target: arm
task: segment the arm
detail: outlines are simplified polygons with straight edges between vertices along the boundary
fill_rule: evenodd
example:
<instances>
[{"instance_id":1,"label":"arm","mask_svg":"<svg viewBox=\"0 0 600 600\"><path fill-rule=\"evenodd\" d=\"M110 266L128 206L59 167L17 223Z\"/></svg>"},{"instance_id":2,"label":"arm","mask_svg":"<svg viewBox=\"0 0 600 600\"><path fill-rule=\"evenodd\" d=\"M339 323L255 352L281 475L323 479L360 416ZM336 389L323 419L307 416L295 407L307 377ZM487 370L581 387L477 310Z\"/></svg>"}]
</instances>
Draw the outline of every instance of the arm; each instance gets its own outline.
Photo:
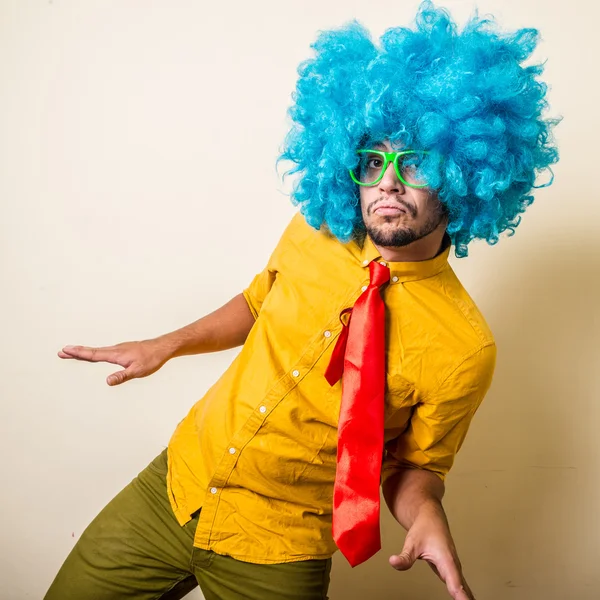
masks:
<instances>
[{"instance_id":1,"label":"arm","mask_svg":"<svg viewBox=\"0 0 600 600\"><path fill-rule=\"evenodd\" d=\"M296 248L297 242L292 241L297 235L296 230L303 231L306 226L303 218L298 212L287 227L272 254L265 269L256 275L243 294L239 294L219 309L185 327L153 339L136 342L127 342L113 346L98 348L79 346L67 346L57 353L60 358L81 360L91 362L107 362L120 365L125 368L108 376L107 381L108 385L117 385L134 378L146 377L157 371L170 359L181 356L220 351L236 347L244 343L276 278L280 257L288 247Z\"/></svg>"},{"instance_id":2,"label":"arm","mask_svg":"<svg viewBox=\"0 0 600 600\"><path fill-rule=\"evenodd\" d=\"M418 559L425 560L446 586L451 597L456 600L470 600L474 598L462 573L462 567L450 531L447 519L441 502L445 489L443 481L433 472L417 469L403 469L388 478L382 486L384 497L391 512L399 523L408 531L402 552L390 557L390 564L396 569L402 571L410 569Z\"/></svg>"},{"instance_id":3,"label":"arm","mask_svg":"<svg viewBox=\"0 0 600 600\"><path fill-rule=\"evenodd\" d=\"M403 469L388 478L382 486L383 494L387 505L390 511L399 523L408 531L422 510L436 510L441 507L442 500L445 490L445 486L442 480L436 475L428 471L416 469Z\"/></svg>"},{"instance_id":4,"label":"arm","mask_svg":"<svg viewBox=\"0 0 600 600\"><path fill-rule=\"evenodd\" d=\"M243 294L239 294L217 310L185 327L160 337L156 340L165 350L168 359L182 356L221 351L243 345L255 321L254 317Z\"/></svg>"},{"instance_id":5,"label":"arm","mask_svg":"<svg viewBox=\"0 0 600 600\"><path fill-rule=\"evenodd\" d=\"M67 346L57 353L60 358L81 360L89 362L107 362L120 365L125 368L108 376L107 381L108 385L117 385L130 379L145 377L157 371L170 359L180 356L220 351L242 345L255 321L255 319L243 294L239 294L217 310L187 326L157 338L135 342L127 342L111 346L98 348L81 346Z\"/></svg>"},{"instance_id":6,"label":"arm","mask_svg":"<svg viewBox=\"0 0 600 600\"><path fill-rule=\"evenodd\" d=\"M398 570L408 570L418 558L425 560L446 584L450 596L456 600L472 600L473 596L466 583L442 504L445 489L443 480L453 464L454 458L465 438L471 419L489 388L494 370L496 352L494 344L488 344L474 352L442 379L441 383L414 408L409 424L402 434L387 444L382 474L382 487L384 496L392 514L407 531L403 552L390 558L390 564Z\"/></svg>"}]
</instances>

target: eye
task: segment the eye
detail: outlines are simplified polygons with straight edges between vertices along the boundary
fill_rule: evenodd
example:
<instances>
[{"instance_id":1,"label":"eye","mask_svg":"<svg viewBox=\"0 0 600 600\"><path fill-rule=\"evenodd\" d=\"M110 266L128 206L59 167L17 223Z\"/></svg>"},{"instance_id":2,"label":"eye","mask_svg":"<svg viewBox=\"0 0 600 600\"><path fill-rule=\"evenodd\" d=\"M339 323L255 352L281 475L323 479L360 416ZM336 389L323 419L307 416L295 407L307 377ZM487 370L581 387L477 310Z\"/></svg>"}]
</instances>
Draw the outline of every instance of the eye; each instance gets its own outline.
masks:
<instances>
[{"instance_id":1,"label":"eye","mask_svg":"<svg viewBox=\"0 0 600 600\"><path fill-rule=\"evenodd\" d=\"M377 157L369 157L367 161L367 166L368 168L377 169L381 168L382 164L382 162L381 158Z\"/></svg>"},{"instance_id":2,"label":"eye","mask_svg":"<svg viewBox=\"0 0 600 600\"><path fill-rule=\"evenodd\" d=\"M421 172L425 158L425 154L421 152L413 152L403 156L401 162L401 173L406 183L422 186L427 182L426 181Z\"/></svg>"}]
</instances>

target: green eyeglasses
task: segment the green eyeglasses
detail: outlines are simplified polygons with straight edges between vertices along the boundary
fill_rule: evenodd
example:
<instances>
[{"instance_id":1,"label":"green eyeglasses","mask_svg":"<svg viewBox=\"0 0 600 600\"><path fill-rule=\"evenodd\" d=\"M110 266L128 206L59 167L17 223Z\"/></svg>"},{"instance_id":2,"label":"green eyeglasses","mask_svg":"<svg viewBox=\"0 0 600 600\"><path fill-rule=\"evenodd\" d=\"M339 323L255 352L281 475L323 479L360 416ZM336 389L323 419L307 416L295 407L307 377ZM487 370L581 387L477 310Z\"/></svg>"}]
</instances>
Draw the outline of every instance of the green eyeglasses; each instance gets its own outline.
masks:
<instances>
[{"instance_id":1,"label":"green eyeglasses","mask_svg":"<svg viewBox=\"0 0 600 600\"><path fill-rule=\"evenodd\" d=\"M359 165L354 169L350 169L350 176L355 183L361 186L374 186L382 180L390 162L393 163L395 172L398 178L404 185L414 188L422 188L427 187L427 183L419 173L419 168L429 151L407 150L396 152L388 152L370 149L362 149L357 151L359 158Z\"/></svg>"}]
</instances>

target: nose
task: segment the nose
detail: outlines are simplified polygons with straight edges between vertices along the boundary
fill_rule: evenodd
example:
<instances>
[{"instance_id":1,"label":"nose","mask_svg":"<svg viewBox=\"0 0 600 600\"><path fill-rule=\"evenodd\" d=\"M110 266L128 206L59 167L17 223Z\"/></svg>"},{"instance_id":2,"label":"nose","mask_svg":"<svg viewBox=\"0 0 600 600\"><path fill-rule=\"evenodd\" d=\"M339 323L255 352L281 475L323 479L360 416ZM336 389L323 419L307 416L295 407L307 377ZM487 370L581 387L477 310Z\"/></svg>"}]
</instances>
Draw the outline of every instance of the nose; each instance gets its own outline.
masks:
<instances>
[{"instance_id":1,"label":"nose","mask_svg":"<svg viewBox=\"0 0 600 600\"><path fill-rule=\"evenodd\" d=\"M378 185L380 191L389 194L401 194L405 192L405 187L401 181L397 176L393 163L390 162L387 167L386 171Z\"/></svg>"}]
</instances>

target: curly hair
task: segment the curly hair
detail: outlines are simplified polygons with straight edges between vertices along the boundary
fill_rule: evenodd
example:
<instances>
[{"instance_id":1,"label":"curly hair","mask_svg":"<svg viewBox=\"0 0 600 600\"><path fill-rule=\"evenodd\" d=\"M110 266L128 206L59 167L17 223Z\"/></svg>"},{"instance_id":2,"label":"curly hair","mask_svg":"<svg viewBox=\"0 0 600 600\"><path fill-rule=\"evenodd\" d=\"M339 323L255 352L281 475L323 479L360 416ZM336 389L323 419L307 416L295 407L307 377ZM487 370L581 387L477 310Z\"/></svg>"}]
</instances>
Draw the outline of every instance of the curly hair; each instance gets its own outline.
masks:
<instances>
[{"instance_id":1,"label":"curly hair","mask_svg":"<svg viewBox=\"0 0 600 600\"><path fill-rule=\"evenodd\" d=\"M494 245L503 231L513 234L521 219L520 215L533 200L531 192L535 187L536 176L558 160L558 152L552 141L552 129L561 119L542 119L541 114L547 108L545 83L538 80L544 65L521 65L536 48L539 37L537 29L526 28L510 33L501 32L493 17L482 18L476 13L460 32L448 12L426 0L419 6L414 29L399 27L389 28L375 45L368 31L356 20L338 29L321 32L312 46L316 55L298 66L299 77L289 114L293 122L278 159L295 163L285 174L297 174L291 195L309 225L319 229L323 224L342 242L348 241L362 226L358 188L347 172L358 164L356 150L368 142L389 139L393 146L426 149L430 152L422 168L429 186L435 190L448 215L448 231L458 257L467 256L470 241L481 238Z\"/></svg>"}]
</instances>

